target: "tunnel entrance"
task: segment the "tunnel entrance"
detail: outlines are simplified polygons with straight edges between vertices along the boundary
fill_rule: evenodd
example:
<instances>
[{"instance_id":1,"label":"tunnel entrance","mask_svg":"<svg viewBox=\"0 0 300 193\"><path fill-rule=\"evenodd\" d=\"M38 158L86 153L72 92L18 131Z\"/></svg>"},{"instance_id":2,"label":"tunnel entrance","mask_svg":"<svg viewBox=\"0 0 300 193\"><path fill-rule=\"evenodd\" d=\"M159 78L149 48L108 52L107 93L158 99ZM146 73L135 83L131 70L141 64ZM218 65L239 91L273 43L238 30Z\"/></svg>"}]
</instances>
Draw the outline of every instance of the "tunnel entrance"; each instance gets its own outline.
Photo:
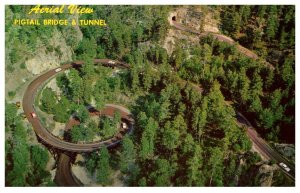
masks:
<instances>
[{"instance_id":1,"label":"tunnel entrance","mask_svg":"<svg viewBox=\"0 0 300 193\"><path fill-rule=\"evenodd\" d=\"M172 21L176 21L176 16L173 16L172 19Z\"/></svg>"}]
</instances>

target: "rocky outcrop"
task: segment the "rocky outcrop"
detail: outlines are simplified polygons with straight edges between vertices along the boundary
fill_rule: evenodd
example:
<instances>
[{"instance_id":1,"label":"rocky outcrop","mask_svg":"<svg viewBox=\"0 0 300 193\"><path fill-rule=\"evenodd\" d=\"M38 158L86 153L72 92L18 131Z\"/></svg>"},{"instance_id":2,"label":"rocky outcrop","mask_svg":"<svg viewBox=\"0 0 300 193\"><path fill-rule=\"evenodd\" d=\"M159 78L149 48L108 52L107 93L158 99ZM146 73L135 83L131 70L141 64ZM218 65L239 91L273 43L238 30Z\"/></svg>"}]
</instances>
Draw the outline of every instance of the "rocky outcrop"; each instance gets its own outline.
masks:
<instances>
[{"instance_id":1,"label":"rocky outcrop","mask_svg":"<svg viewBox=\"0 0 300 193\"><path fill-rule=\"evenodd\" d=\"M273 180L273 175L275 170L279 168L275 165L269 166L271 165L264 164L259 167L259 174L257 175L257 179L260 185L263 186L269 187L272 186Z\"/></svg>"},{"instance_id":2,"label":"rocky outcrop","mask_svg":"<svg viewBox=\"0 0 300 193\"><path fill-rule=\"evenodd\" d=\"M56 67L65 62L72 61L73 50L78 44L82 40L83 36L79 26L65 26L64 30L60 31L55 28L53 33L51 38L50 36L48 42L42 42L41 40L37 39L36 51L33 57L25 61L26 66L27 70L33 74L39 74L44 71ZM78 23L78 14L68 16L68 20L75 19ZM69 44L66 43L69 42Z\"/></svg>"},{"instance_id":3,"label":"rocky outcrop","mask_svg":"<svg viewBox=\"0 0 300 193\"><path fill-rule=\"evenodd\" d=\"M172 54L175 49L176 44L179 40L188 42L190 43L184 45L188 46L191 46L197 43L198 43L199 39L198 35L188 34L182 31L174 29L169 29L169 30L165 39L163 43L163 49L164 47L167 51L168 55ZM184 47L183 49L185 49Z\"/></svg>"},{"instance_id":4,"label":"rocky outcrop","mask_svg":"<svg viewBox=\"0 0 300 193\"><path fill-rule=\"evenodd\" d=\"M170 13L168 19L169 22L172 26L172 20L182 24L200 32L210 32L219 33L218 25L219 25L217 20L216 20L214 16L215 12L213 10L206 6L184 6L179 8L178 8Z\"/></svg>"},{"instance_id":5,"label":"rocky outcrop","mask_svg":"<svg viewBox=\"0 0 300 193\"><path fill-rule=\"evenodd\" d=\"M295 163L295 146L292 144L282 144L274 143L273 145L280 154L287 158L292 162Z\"/></svg>"},{"instance_id":6,"label":"rocky outcrop","mask_svg":"<svg viewBox=\"0 0 300 193\"><path fill-rule=\"evenodd\" d=\"M41 45L37 48L36 55L32 58L26 61L25 63L28 71L32 73L33 74L39 74L44 71L50 69L52 69L59 66L62 62L71 61L72 59L72 53L71 49L67 44L61 33L57 30L55 30L52 37L51 37L49 41L49 45L54 48L52 51L47 50L47 46Z\"/></svg>"},{"instance_id":7,"label":"rocky outcrop","mask_svg":"<svg viewBox=\"0 0 300 193\"><path fill-rule=\"evenodd\" d=\"M169 23L172 27L172 22L175 21L184 25L196 31L201 32L212 32L217 33L219 32L218 25L218 21L215 19L213 10L211 10L206 6L183 6L170 12L168 18ZM179 40L187 42L185 45L192 45L199 42L199 37L190 33L188 34L180 30L174 29L175 28L170 28L164 41L163 46L167 51L169 55L174 51L175 47Z\"/></svg>"}]
</instances>

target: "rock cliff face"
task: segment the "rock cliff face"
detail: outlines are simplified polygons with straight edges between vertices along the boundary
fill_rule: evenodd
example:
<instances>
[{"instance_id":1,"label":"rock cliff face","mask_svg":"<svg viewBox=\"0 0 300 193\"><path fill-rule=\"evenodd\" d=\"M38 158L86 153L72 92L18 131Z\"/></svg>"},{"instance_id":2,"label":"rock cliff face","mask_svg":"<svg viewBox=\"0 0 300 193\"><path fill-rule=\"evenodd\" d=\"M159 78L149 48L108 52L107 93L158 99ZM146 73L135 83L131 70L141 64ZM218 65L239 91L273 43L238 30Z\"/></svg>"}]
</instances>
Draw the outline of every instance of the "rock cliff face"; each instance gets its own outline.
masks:
<instances>
[{"instance_id":1,"label":"rock cliff face","mask_svg":"<svg viewBox=\"0 0 300 193\"><path fill-rule=\"evenodd\" d=\"M269 165L264 163L258 166L258 170L255 179L255 184L256 186L271 187L269 186L276 187L282 187L280 186L287 187L287 186L290 187L295 186L295 183L283 173L277 164Z\"/></svg>"},{"instance_id":2,"label":"rock cliff face","mask_svg":"<svg viewBox=\"0 0 300 193\"><path fill-rule=\"evenodd\" d=\"M259 167L259 172L258 170L259 174L257 176L258 179L257 179L260 185L263 186L269 187L272 186L274 170L278 169L279 168L275 165L269 166L271 165L269 165L264 164Z\"/></svg>"},{"instance_id":3,"label":"rock cliff face","mask_svg":"<svg viewBox=\"0 0 300 193\"><path fill-rule=\"evenodd\" d=\"M70 61L72 60L72 51L70 47L66 44L66 40L64 39L60 31L55 30L52 37L50 38L49 43L54 49L55 50L50 51L50 52L45 49L47 48L41 46L36 53L37 53L34 57L30 59L25 62L27 69L27 70L33 74L39 74L44 71L50 69L54 68L58 66L63 62Z\"/></svg>"},{"instance_id":4,"label":"rock cliff face","mask_svg":"<svg viewBox=\"0 0 300 193\"><path fill-rule=\"evenodd\" d=\"M79 26L73 26L68 28L67 28L62 31L54 30L52 37L49 37L48 45L44 45L46 42L40 42L39 47L36 52L34 56L25 61L26 67L28 71L35 75L40 73L46 70L58 67L61 63L65 62L72 61L73 49L70 45L67 44L67 38L71 38L74 45L78 44L82 40L83 36ZM78 21L78 15L74 14L67 19L74 19ZM46 47L50 45L53 49L51 51L47 50Z\"/></svg>"},{"instance_id":5,"label":"rock cliff face","mask_svg":"<svg viewBox=\"0 0 300 193\"><path fill-rule=\"evenodd\" d=\"M291 162L295 163L295 146L291 144L280 144L277 143L273 144L277 151L285 157L289 159Z\"/></svg>"},{"instance_id":6,"label":"rock cliff face","mask_svg":"<svg viewBox=\"0 0 300 193\"><path fill-rule=\"evenodd\" d=\"M218 25L218 21L214 18L216 17L215 13L206 6L183 6L174 10L169 13L168 20L171 26L173 21L175 21L189 27L194 30L201 32L212 32L217 33L219 32ZM163 47L168 51L166 52L170 55L174 51L177 40L186 41L185 45L191 45L199 41L198 36L190 33L183 32L174 28L170 28L166 37L163 43Z\"/></svg>"},{"instance_id":7,"label":"rock cliff face","mask_svg":"<svg viewBox=\"0 0 300 193\"><path fill-rule=\"evenodd\" d=\"M185 25L191 28L200 32L211 32L218 33L219 31L218 27L219 25L218 21L214 18L218 17L216 16L217 12L213 11L213 10L206 6L192 6L186 7L188 6L185 6L178 8L170 13L168 18L169 22L172 21L172 20Z\"/></svg>"}]
</instances>

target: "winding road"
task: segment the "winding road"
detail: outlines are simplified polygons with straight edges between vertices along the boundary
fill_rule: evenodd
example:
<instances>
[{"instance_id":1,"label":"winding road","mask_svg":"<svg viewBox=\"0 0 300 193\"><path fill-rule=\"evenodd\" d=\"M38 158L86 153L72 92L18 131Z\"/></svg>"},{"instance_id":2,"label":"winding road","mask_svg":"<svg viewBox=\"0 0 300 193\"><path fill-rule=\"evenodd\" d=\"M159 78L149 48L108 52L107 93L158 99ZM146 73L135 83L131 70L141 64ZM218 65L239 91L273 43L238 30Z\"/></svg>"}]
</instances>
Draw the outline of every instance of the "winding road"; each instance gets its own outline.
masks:
<instances>
[{"instance_id":1,"label":"winding road","mask_svg":"<svg viewBox=\"0 0 300 193\"><path fill-rule=\"evenodd\" d=\"M42 124L39 117L33 117L32 114L33 113L37 114L34 108L34 100L36 95L38 91L48 80L52 78L59 73L64 71L70 68L77 67L83 65L83 61L75 61L77 62L62 65L60 72L55 72L58 68L50 70L43 74L38 77L30 83L24 95L23 100L23 107L24 113L29 121L32 125L37 136L40 141L45 144L49 147L62 151L64 153L60 153L58 157L57 170L55 178L56 183L61 186L79 186L83 184L73 175L71 171L71 167L72 159L70 155L73 151L73 157L77 153L87 152L91 152L99 149L104 146L109 147L113 146L119 143L122 139L123 135L132 130L134 124L134 120L131 115L128 109L124 107L118 105L110 104L106 104L104 109L101 111L101 115L113 116L116 111L120 112L122 121L128 125L128 129L125 131L120 126L119 132L113 137L107 140L103 141L99 141L91 143L81 144L71 143L63 140L51 134ZM104 66L112 67L129 68L128 64L120 62L107 59L95 59L94 62L96 64L100 64ZM93 114L99 114L100 111L94 110Z\"/></svg>"},{"instance_id":2,"label":"winding road","mask_svg":"<svg viewBox=\"0 0 300 193\"><path fill-rule=\"evenodd\" d=\"M47 80L51 78L58 73L54 69L45 73L38 77L30 83L24 95L23 100L23 109L26 116L28 120L32 125L36 134L39 138L41 140L51 147L65 151L72 152L91 152L96 150L104 146L110 146L120 142L120 140L115 137L108 140L91 143L81 144L77 144L64 141L53 135L43 126L39 118L40 117L33 118L31 113L36 113L34 107L34 100L38 90ZM130 129L134 121L131 116L129 112L124 110L124 108L120 108L116 106L110 105L106 105L104 111L103 109L103 114L107 113L107 115L112 115L114 111L119 111L121 114L121 118L128 121L129 127ZM60 67L62 69L61 72L72 67L75 67L84 63L80 61L72 64L65 64ZM104 65L111 66L111 64L107 62L110 61L105 59L101 60L96 58L95 63L100 63ZM113 65L120 65L117 62Z\"/></svg>"},{"instance_id":3,"label":"winding road","mask_svg":"<svg viewBox=\"0 0 300 193\"><path fill-rule=\"evenodd\" d=\"M112 138L104 141L99 141L91 143L79 144L71 143L60 139L49 132L42 124L39 117L33 118L31 113L36 113L34 107L34 100L38 90L40 88L50 79L59 73L71 68L83 65L84 61L75 61L77 62L61 65L61 72L56 72L56 69L48 71L38 77L30 83L23 97L23 109L26 116L33 127L36 134L41 141L51 147L66 153L60 153L57 166L57 171L55 179L58 185L65 186L79 186L83 184L72 174L71 169L72 158L69 154L70 152L75 154L85 152L91 152L99 149L104 146L109 147L118 144L122 139L123 134L120 136L121 131ZM295 166L269 146L267 142L260 138L246 118L237 112L237 121L241 124L247 126L247 134L260 153L268 159L272 159L278 163L284 162L291 170L290 172L286 172L283 168L281 168L283 172L293 180L295 179ZM113 115L113 112L118 111L121 113L121 118L128 124L129 130L127 131L131 131L134 124L134 121L130 113L126 108L111 104L107 104L101 113L104 115ZM188 28L178 23L173 21L173 26L179 29L197 34L200 36L204 36L211 34L220 41L226 42L232 45L236 43L230 38L220 34L204 33L200 33L194 30ZM130 68L130 65L125 63L108 59L95 59L94 64L102 64L103 66L125 68ZM238 50L245 55L254 59L258 59L257 55L251 51L239 45L237 45ZM274 68L270 63L265 62L270 68Z\"/></svg>"}]
</instances>

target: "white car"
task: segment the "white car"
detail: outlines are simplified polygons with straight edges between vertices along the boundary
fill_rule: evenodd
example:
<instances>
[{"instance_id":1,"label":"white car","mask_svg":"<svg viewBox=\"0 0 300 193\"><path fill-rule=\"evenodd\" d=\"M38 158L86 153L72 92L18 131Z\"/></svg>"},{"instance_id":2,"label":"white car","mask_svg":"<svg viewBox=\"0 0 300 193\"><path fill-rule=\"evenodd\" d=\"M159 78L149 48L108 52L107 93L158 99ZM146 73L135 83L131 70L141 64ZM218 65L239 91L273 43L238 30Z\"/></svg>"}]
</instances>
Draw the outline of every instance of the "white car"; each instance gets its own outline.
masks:
<instances>
[{"instance_id":1,"label":"white car","mask_svg":"<svg viewBox=\"0 0 300 193\"><path fill-rule=\"evenodd\" d=\"M111 60L107 62L110 64L115 64L115 62Z\"/></svg>"},{"instance_id":2,"label":"white car","mask_svg":"<svg viewBox=\"0 0 300 193\"><path fill-rule=\"evenodd\" d=\"M290 170L290 168L285 164L281 162L281 163L278 164L286 171L289 172Z\"/></svg>"},{"instance_id":3,"label":"white car","mask_svg":"<svg viewBox=\"0 0 300 193\"><path fill-rule=\"evenodd\" d=\"M54 70L56 71L54 72L59 72L63 69L60 68L58 68Z\"/></svg>"},{"instance_id":4,"label":"white car","mask_svg":"<svg viewBox=\"0 0 300 193\"><path fill-rule=\"evenodd\" d=\"M121 126L123 129L126 129L127 127L126 123L122 123Z\"/></svg>"}]
</instances>

